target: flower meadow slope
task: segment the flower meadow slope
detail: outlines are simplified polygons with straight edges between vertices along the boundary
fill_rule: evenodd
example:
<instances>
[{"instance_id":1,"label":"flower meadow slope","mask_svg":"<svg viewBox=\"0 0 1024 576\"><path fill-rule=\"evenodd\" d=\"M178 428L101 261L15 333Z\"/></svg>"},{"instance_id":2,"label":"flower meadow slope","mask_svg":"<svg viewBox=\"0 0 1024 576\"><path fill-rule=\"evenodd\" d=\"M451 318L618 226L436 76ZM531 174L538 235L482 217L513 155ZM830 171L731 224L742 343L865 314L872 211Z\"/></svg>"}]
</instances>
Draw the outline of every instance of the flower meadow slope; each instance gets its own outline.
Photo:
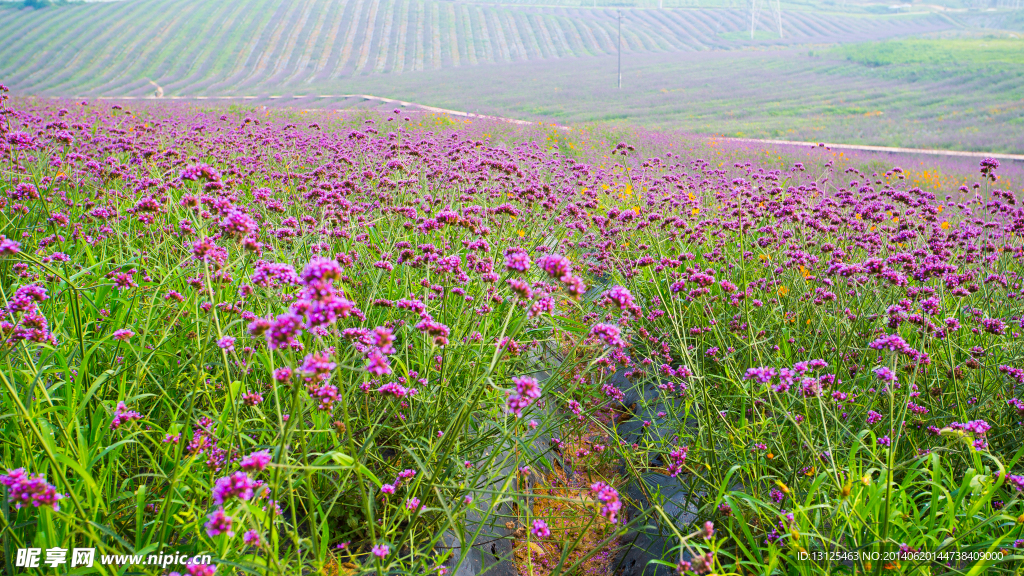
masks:
<instances>
[{"instance_id":1,"label":"flower meadow slope","mask_svg":"<svg viewBox=\"0 0 1024 576\"><path fill-rule=\"evenodd\" d=\"M424 117L318 115L156 106L131 110L89 103L6 101L0 129L0 336L4 563L13 570L16 549L96 547L102 554L210 554L216 566L177 566L178 574L451 573L490 526L502 526L540 573L567 573L583 564L557 517L535 517L530 492L553 481L549 471L571 469L592 492L564 510L585 510L606 544L628 544L637 534L668 533L668 547L648 551L652 566L684 573L828 573L838 562L815 553L849 553L842 561L865 572L914 569L938 575L980 565L1010 573L1024 539L1021 456L1024 209L998 176L1008 168L988 159L968 175L978 184L925 192L898 166L876 171L818 150L784 158L649 135L603 145L600 134ZM657 485L686 494L697 520L683 523ZM576 563L532 557L553 541Z\"/></svg>"}]
</instances>

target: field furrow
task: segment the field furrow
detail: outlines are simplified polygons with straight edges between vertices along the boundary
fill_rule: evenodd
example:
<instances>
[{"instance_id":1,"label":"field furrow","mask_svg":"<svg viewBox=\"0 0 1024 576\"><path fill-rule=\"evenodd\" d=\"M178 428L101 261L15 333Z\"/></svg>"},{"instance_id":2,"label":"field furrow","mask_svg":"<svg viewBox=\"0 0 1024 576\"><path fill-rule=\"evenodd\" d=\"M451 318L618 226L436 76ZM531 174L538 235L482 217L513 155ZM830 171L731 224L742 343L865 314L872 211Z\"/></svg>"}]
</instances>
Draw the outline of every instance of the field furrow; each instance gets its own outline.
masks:
<instances>
[{"instance_id":1,"label":"field furrow","mask_svg":"<svg viewBox=\"0 0 1024 576\"><path fill-rule=\"evenodd\" d=\"M368 45L367 58L359 68L359 74L367 74L372 72L373 60L376 54L380 49L382 43L387 40L383 38L384 20L381 16L383 12L383 7L378 3L374 17L370 24L372 28L372 35ZM386 4L393 0L381 0Z\"/></svg>"},{"instance_id":2,"label":"field furrow","mask_svg":"<svg viewBox=\"0 0 1024 576\"><path fill-rule=\"evenodd\" d=\"M491 36L495 41L497 54L500 61L507 63L512 61L513 57L504 31L498 19L497 10L486 10L486 23Z\"/></svg>"},{"instance_id":3,"label":"field furrow","mask_svg":"<svg viewBox=\"0 0 1024 576\"><path fill-rule=\"evenodd\" d=\"M387 1L383 17L384 21L384 27L382 33L383 38L385 39L377 53L373 69L373 73L383 73L386 69L388 59L391 54L392 39L393 25L397 1Z\"/></svg>"},{"instance_id":4,"label":"field furrow","mask_svg":"<svg viewBox=\"0 0 1024 576\"><path fill-rule=\"evenodd\" d=\"M533 15L539 42L542 52L544 58L557 58L561 56L559 53L556 45L552 38L548 25L548 20L542 15Z\"/></svg>"},{"instance_id":5,"label":"field furrow","mask_svg":"<svg viewBox=\"0 0 1024 576\"><path fill-rule=\"evenodd\" d=\"M269 15L273 14L273 0L262 0L255 6L249 4L249 9L241 11L242 18L237 28L237 33L225 36L220 44L182 85L181 90L186 93L201 94L218 78L230 78L244 65L247 55ZM152 92L153 88L148 82L143 87L146 93Z\"/></svg>"},{"instance_id":6,"label":"field furrow","mask_svg":"<svg viewBox=\"0 0 1024 576\"><path fill-rule=\"evenodd\" d=\"M346 15L355 2L331 2L334 6L331 19L326 25L326 30L321 45L312 56L314 62L312 71L306 79L306 83L310 83L320 78L338 47L339 39L339 33L342 29L342 23Z\"/></svg>"},{"instance_id":7,"label":"field furrow","mask_svg":"<svg viewBox=\"0 0 1024 576\"><path fill-rule=\"evenodd\" d=\"M458 34L456 13L453 6L446 3L439 4L439 12L441 56L442 68L452 68L461 66L461 59L458 48Z\"/></svg>"},{"instance_id":8,"label":"field furrow","mask_svg":"<svg viewBox=\"0 0 1024 576\"><path fill-rule=\"evenodd\" d=\"M198 18L201 24L197 31L197 38L220 40L216 41L193 42L190 50L179 52L171 62L170 69L166 75L170 80L163 88L168 93L174 93L183 86L187 84L190 76L205 61L204 54L209 56L214 48L219 48L227 35L214 34L219 30L234 29L235 20L232 18L239 13L238 7L227 3L205 5L204 8L209 7L209 11L201 13ZM151 22L158 22L156 18Z\"/></svg>"},{"instance_id":9,"label":"field furrow","mask_svg":"<svg viewBox=\"0 0 1024 576\"><path fill-rule=\"evenodd\" d=\"M235 87L241 89L248 88L265 75L266 71L274 62L273 57L278 53L285 34L290 31L301 16L303 6L299 3L294 3L287 0L283 0L277 16L271 21L271 26L265 29L266 42L262 42L255 61L248 69L242 78L235 81Z\"/></svg>"},{"instance_id":10,"label":"field furrow","mask_svg":"<svg viewBox=\"0 0 1024 576\"><path fill-rule=\"evenodd\" d=\"M310 21L310 17L318 3L313 0L306 0L300 3L302 8L298 19L291 27L281 46L281 50L273 57L273 66L269 67L258 81L261 85L268 81L274 82L282 79L287 74L296 51L296 47L300 41L308 41L308 33L307 26Z\"/></svg>"},{"instance_id":11,"label":"field furrow","mask_svg":"<svg viewBox=\"0 0 1024 576\"><path fill-rule=\"evenodd\" d=\"M431 17L428 37L431 60L430 69L439 69L443 67L442 53L443 25L440 19L440 7L438 3L429 3Z\"/></svg>"},{"instance_id":12,"label":"field furrow","mask_svg":"<svg viewBox=\"0 0 1024 576\"><path fill-rule=\"evenodd\" d=\"M375 27L380 0L371 0L368 6L366 18L362 30L363 36L359 45L358 56L352 67L351 74L357 74L361 72L370 58L370 50L375 34Z\"/></svg>"},{"instance_id":13,"label":"field furrow","mask_svg":"<svg viewBox=\"0 0 1024 576\"><path fill-rule=\"evenodd\" d=\"M116 33L109 26L115 21L123 25L147 9L143 4L133 6L131 10L113 10L109 8L102 11L102 17L98 20L100 24L89 33L76 37L65 45L57 54L43 61L33 68L27 68L24 75L13 74L9 80L34 91L44 91L58 84L60 80L75 75L83 64L96 52L100 50L110 35ZM99 28L105 32L95 33Z\"/></svg>"},{"instance_id":14,"label":"field furrow","mask_svg":"<svg viewBox=\"0 0 1024 576\"><path fill-rule=\"evenodd\" d=\"M213 76L203 81L195 83L191 88L196 89L201 88L213 91L220 88L232 93L237 93L238 82L245 78L257 63L262 54L259 50L264 49L273 33L274 27L286 15L289 4L286 0L268 0L272 3L267 9L259 13L251 30L242 34L244 43L230 59L233 63L221 76Z\"/></svg>"},{"instance_id":15,"label":"field furrow","mask_svg":"<svg viewBox=\"0 0 1024 576\"><path fill-rule=\"evenodd\" d=\"M510 42L510 50L514 60L519 62L528 60L529 58L525 43L512 12L507 10L502 10L499 14L501 24Z\"/></svg>"},{"instance_id":16,"label":"field furrow","mask_svg":"<svg viewBox=\"0 0 1024 576\"><path fill-rule=\"evenodd\" d=\"M783 39L769 9L763 9L756 25L756 39L750 40L750 11L738 8L628 8L460 3L432 0L265 0L243 3L233 0L213 3L196 0L138 0L36 10L1 9L0 32L8 41L0 46L0 77L19 90L54 93L147 95L154 90L147 78L160 84L167 95L274 92L301 84L332 91L338 78L494 64L597 56L617 52L617 14L623 14L622 50L631 53L681 52L804 43L848 42L860 37L881 38L946 30L957 25L947 17L930 14L850 15L805 9L783 9ZM63 26L49 25L59 10ZM168 17L156 19L151 15L165 12Z\"/></svg>"},{"instance_id":17,"label":"field furrow","mask_svg":"<svg viewBox=\"0 0 1024 576\"><path fill-rule=\"evenodd\" d=\"M680 43L690 49L707 49L715 43L713 36L706 31L707 24L700 19L701 13L697 11L668 11L664 16L666 24L677 31Z\"/></svg>"},{"instance_id":18,"label":"field furrow","mask_svg":"<svg viewBox=\"0 0 1024 576\"><path fill-rule=\"evenodd\" d=\"M495 56L494 47L490 41L490 36L487 32L486 20L483 15L483 9L475 6L469 11L471 24L472 22L473 36L475 41L477 58L487 64L495 64Z\"/></svg>"},{"instance_id":19,"label":"field furrow","mask_svg":"<svg viewBox=\"0 0 1024 576\"><path fill-rule=\"evenodd\" d=\"M369 3L373 0L355 0L355 8L353 12L351 20L348 21L348 27L345 37L345 42L337 62L333 67L330 76L332 78L342 77L349 68L349 63L352 58L352 54L355 49L358 35L361 28L364 24L366 18L364 13L369 9Z\"/></svg>"},{"instance_id":20,"label":"field furrow","mask_svg":"<svg viewBox=\"0 0 1024 576\"><path fill-rule=\"evenodd\" d=\"M98 65L105 61L109 61L110 52L119 46L136 38L135 33L142 27L145 20L144 15L149 7L148 2L139 4L135 10L112 13L112 26L99 35L94 40L83 45L70 61L60 67L59 71L46 73L46 80L39 83L39 89L60 92L79 92L91 84ZM187 9L190 13L188 23L195 14L195 9Z\"/></svg>"},{"instance_id":21,"label":"field furrow","mask_svg":"<svg viewBox=\"0 0 1024 576\"><path fill-rule=\"evenodd\" d=\"M416 0L400 0L400 5L397 32L397 44L395 50L395 61L391 71L397 73L406 72L406 53L408 42L410 26L409 24L410 12L414 12L410 5Z\"/></svg>"},{"instance_id":22,"label":"field furrow","mask_svg":"<svg viewBox=\"0 0 1024 576\"><path fill-rule=\"evenodd\" d=\"M136 92L153 93L153 87L141 74L141 70L145 64L174 31L185 15L179 12L164 20L154 20L152 26L139 35L139 41L133 44L117 66L112 66L94 88L94 92L98 94L119 94Z\"/></svg>"},{"instance_id":23,"label":"field furrow","mask_svg":"<svg viewBox=\"0 0 1024 576\"><path fill-rule=\"evenodd\" d=\"M663 50L678 50L685 44L680 37L678 29L674 29L667 24L660 11L646 10L634 11L635 18L639 27L644 28L650 31L653 41Z\"/></svg>"},{"instance_id":24,"label":"field furrow","mask_svg":"<svg viewBox=\"0 0 1024 576\"><path fill-rule=\"evenodd\" d=\"M342 3L325 0L318 0L316 9L311 18L313 23L311 32L301 43L302 48L298 58L292 66L291 72L281 82L285 84L290 84L296 80L308 79L315 68L315 54L322 54L324 50L323 39L326 35L325 28L340 9Z\"/></svg>"},{"instance_id":25,"label":"field furrow","mask_svg":"<svg viewBox=\"0 0 1024 576\"><path fill-rule=\"evenodd\" d=\"M74 13L69 20L75 24L67 26L44 26L47 21L46 14L41 11L12 11L8 18L0 18L0 38L5 38L6 49L4 58L0 60L0 75L8 82L16 82L41 64L57 58L68 42L81 37L107 15L99 11L92 11L83 17L81 13ZM83 8L76 5L75 10Z\"/></svg>"},{"instance_id":26,"label":"field furrow","mask_svg":"<svg viewBox=\"0 0 1024 576\"><path fill-rule=\"evenodd\" d=\"M529 16L521 12L517 11L512 13L512 16L520 36L522 38L527 60L541 60L543 57L532 23L530 21Z\"/></svg>"},{"instance_id":27,"label":"field furrow","mask_svg":"<svg viewBox=\"0 0 1024 576\"><path fill-rule=\"evenodd\" d=\"M444 49L444 57L447 64L452 67L459 67L462 62L459 50L458 21L454 6L449 3L443 3L440 8L443 12L444 26L442 27L444 40L445 44Z\"/></svg>"},{"instance_id":28,"label":"field furrow","mask_svg":"<svg viewBox=\"0 0 1024 576\"><path fill-rule=\"evenodd\" d=\"M416 4L417 11L415 40L414 48L415 50L413 71L424 71L424 66L426 50L425 43L425 14L426 3L417 1Z\"/></svg>"}]
</instances>

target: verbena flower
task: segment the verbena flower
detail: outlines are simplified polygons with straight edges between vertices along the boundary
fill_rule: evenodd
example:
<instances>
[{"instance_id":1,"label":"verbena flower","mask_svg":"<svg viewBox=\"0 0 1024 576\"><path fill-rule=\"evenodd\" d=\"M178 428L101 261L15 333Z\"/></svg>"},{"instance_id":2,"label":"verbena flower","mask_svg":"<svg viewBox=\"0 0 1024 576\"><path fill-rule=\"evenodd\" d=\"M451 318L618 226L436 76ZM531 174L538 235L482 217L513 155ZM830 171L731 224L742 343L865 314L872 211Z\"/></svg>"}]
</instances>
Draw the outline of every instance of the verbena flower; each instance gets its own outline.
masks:
<instances>
[{"instance_id":1,"label":"verbena flower","mask_svg":"<svg viewBox=\"0 0 1024 576\"><path fill-rule=\"evenodd\" d=\"M229 537L233 537L234 533L232 530L234 519L226 514L223 507L219 507L213 512L207 516L207 521L204 525L207 535L212 538L226 533Z\"/></svg>"},{"instance_id":2,"label":"verbena flower","mask_svg":"<svg viewBox=\"0 0 1024 576\"><path fill-rule=\"evenodd\" d=\"M0 475L0 484L6 486L8 493L8 501L14 505L15 509L20 509L25 506L30 506L34 507L47 506L59 512L59 500L65 496L57 492L56 487L47 483L44 477L28 474L23 467L13 470L8 470L7 474Z\"/></svg>"},{"instance_id":3,"label":"verbena flower","mask_svg":"<svg viewBox=\"0 0 1024 576\"><path fill-rule=\"evenodd\" d=\"M540 519L535 519L532 524L531 532L535 537L540 538L547 538L551 536L551 532L546 522Z\"/></svg>"}]
</instances>

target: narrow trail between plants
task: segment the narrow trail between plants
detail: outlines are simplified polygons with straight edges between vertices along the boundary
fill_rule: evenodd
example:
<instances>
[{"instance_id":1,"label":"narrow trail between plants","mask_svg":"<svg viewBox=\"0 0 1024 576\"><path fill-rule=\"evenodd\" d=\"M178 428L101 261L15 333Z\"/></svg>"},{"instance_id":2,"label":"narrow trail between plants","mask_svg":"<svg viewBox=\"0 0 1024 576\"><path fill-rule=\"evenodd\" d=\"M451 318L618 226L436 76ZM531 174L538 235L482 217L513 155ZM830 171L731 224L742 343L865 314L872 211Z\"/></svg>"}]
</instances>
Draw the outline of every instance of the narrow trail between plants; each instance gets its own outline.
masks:
<instances>
[{"instance_id":1,"label":"narrow trail between plants","mask_svg":"<svg viewBox=\"0 0 1024 576\"><path fill-rule=\"evenodd\" d=\"M172 96L156 98L152 97L114 96L97 97L96 100L128 100L227 101L235 100L252 101L270 101L277 102L291 100L324 100L329 99L373 101L419 111L463 117L498 121L521 125L546 125L565 130L572 130L571 126L539 121L530 121L442 108L412 102L365 94L342 94L338 95L272 95L258 96L254 95L238 96ZM797 141L716 136L703 136L710 141L791 146L825 147L834 150L877 152L893 154L915 154L939 156L981 158L995 158L1001 160L1024 161L1024 154L910 148L821 142ZM302 108L303 111L323 110L323 108Z\"/></svg>"}]
</instances>

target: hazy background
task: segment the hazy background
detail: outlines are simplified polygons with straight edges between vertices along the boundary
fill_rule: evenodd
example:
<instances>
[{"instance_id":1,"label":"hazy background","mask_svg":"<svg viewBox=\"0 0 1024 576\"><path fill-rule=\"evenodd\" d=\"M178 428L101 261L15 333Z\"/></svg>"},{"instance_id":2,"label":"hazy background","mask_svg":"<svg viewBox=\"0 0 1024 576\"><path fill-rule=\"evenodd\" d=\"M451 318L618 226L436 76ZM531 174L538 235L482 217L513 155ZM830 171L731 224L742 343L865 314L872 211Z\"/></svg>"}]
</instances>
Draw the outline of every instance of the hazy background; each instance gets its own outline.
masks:
<instances>
[{"instance_id":1,"label":"hazy background","mask_svg":"<svg viewBox=\"0 0 1024 576\"><path fill-rule=\"evenodd\" d=\"M715 1L657 0L578 2L459 2L428 0L130 0L86 3L0 2L0 80L20 95L49 96L220 99L247 105L339 108L394 105L351 95L373 95L440 107L528 120L563 123L612 122L731 136L1024 153L1024 0L937 0L932 3ZM618 19L621 14L622 88L617 88Z\"/></svg>"}]
</instances>

